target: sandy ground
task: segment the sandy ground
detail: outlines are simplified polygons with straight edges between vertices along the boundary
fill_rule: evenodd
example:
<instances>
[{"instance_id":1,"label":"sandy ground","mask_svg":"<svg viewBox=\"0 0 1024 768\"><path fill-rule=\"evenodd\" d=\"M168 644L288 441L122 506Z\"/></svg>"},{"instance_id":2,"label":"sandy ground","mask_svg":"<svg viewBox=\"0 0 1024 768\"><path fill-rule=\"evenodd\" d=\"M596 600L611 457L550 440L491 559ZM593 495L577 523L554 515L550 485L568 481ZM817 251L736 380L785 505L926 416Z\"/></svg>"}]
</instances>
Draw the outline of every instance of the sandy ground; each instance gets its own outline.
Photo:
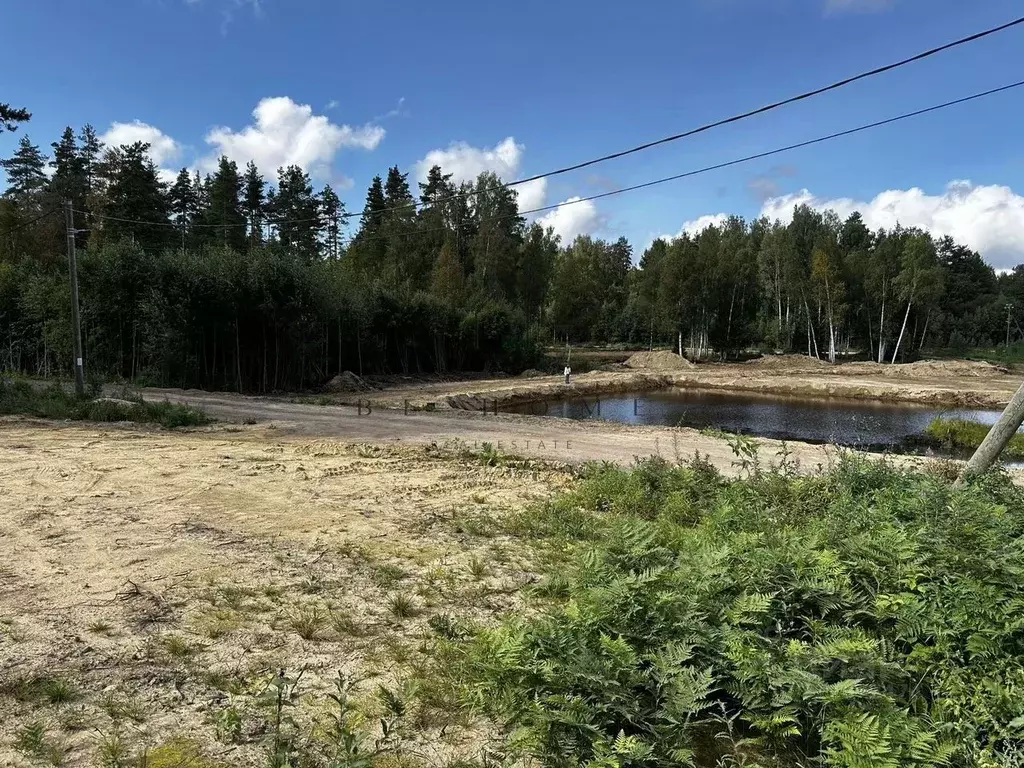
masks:
<instances>
[{"instance_id":1,"label":"sandy ground","mask_svg":"<svg viewBox=\"0 0 1024 768\"><path fill-rule=\"evenodd\" d=\"M480 449L486 442L505 452L550 460L577 462L592 460L628 463L636 456L659 455L672 460L698 451L729 472L734 458L727 443L691 430L503 414L500 409L518 403L563 397L594 398L607 394L677 387L821 397L840 397L951 406L1002 407L1020 385L1022 378L983 363L926 362L895 366L860 363L834 366L804 358L787 356L734 365L689 365L678 371L633 371L594 372L574 377L568 386L561 377L517 378L419 384L302 398L264 398L188 390L144 389L145 397L191 403L226 421L272 423L297 434L381 443L428 445L455 439ZM827 449L796 443L790 445L798 460L811 465L827 462ZM782 445L765 440L765 452L775 454Z\"/></svg>"},{"instance_id":2,"label":"sandy ground","mask_svg":"<svg viewBox=\"0 0 1024 768\"><path fill-rule=\"evenodd\" d=\"M626 425L610 422L486 413L449 409L431 412L380 408L375 404L368 413L364 406L319 405L222 393L208 393L190 390L145 389L144 397L193 404L221 421L269 423L285 433L347 441L416 446L444 445L455 440L476 451L489 445L500 452L549 461L575 463L598 460L630 465L636 457L660 456L671 461L692 457L696 451L707 457L726 474L734 471L734 455L727 441L691 429ZM792 442L786 444L793 458L808 466L828 463L832 448ZM770 458L783 449L781 442L762 439L763 454Z\"/></svg>"},{"instance_id":3,"label":"sandy ground","mask_svg":"<svg viewBox=\"0 0 1024 768\"><path fill-rule=\"evenodd\" d=\"M11 747L33 722L43 724L46 748L72 766L95 765L112 739L134 752L185 737L231 765L262 765L267 713L256 700L276 670L302 671L300 718L315 710L338 671L360 676L364 693L381 682L397 690L433 635L426 622L440 613L483 620L514 605L521 587L532 579L529 563L490 529L497 516L543 498L572 480L567 472L527 464L485 466L476 458L436 449L343 444L260 426L177 432L60 424L10 419L0 422L0 721L0 765L38 765ZM429 765L443 765L458 757L474 757L482 742L476 725L446 721L450 714L420 711L407 748ZM391 605L399 593L411 599L416 616L401 619ZM372 723L377 702L368 692L359 703ZM224 719L233 709L241 714L236 733Z\"/></svg>"},{"instance_id":4,"label":"sandy ground","mask_svg":"<svg viewBox=\"0 0 1024 768\"><path fill-rule=\"evenodd\" d=\"M180 432L0 419L0 719L0 765L37 765L13 744L41 732L40 758L73 766L93 765L113 745L135 753L184 737L229 765L262 765L269 713L260 701L276 669L301 675L296 717L308 721L323 713L324 696L338 672L360 678L358 707L369 723L382 713L372 689L380 683L396 691L415 680L433 640L429 619L442 615L485 621L518 605L521 588L536 577L527 553L499 534L495 521L512 510L546 498L573 481L569 472L545 462L630 461L653 454L677 461L701 453L727 473L738 471L728 441L689 430L469 412L483 400L505 402L555 396L566 388L559 378L550 377L423 385L355 395L365 403L359 407L175 390L145 390L145 397L194 403L224 422L207 429ZM1008 401L1020 378L981 368L842 366L776 360L757 366L705 366L674 372L600 372L574 378L574 394L622 391L673 385L994 406ZM449 709L416 705L405 748L429 766L478 756L490 735L484 725L459 720ZM830 462L835 449L791 442L788 455L807 468ZM529 459L488 465L472 454L487 445ZM777 460L782 444L762 439L761 460ZM380 403L402 404L407 398L415 409L433 401L436 411L382 409ZM403 599L411 601L412 617L395 607Z\"/></svg>"}]
</instances>

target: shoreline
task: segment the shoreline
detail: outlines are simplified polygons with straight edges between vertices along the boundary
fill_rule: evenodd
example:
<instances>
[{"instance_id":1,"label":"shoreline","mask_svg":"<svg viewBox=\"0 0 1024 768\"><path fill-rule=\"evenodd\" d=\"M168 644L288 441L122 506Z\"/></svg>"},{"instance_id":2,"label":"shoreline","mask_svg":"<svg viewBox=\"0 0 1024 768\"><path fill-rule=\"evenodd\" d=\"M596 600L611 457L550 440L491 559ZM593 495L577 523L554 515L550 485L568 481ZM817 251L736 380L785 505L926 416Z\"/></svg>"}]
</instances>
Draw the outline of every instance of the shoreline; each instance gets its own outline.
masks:
<instances>
[{"instance_id":1,"label":"shoreline","mask_svg":"<svg viewBox=\"0 0 1024 768\"><path fill-rule=\"evenodd\" d=\"M591 372L574 376L568 386L560 376L419 384L376 390L343 392L321 396L325 404L352 405L367 401L383 409L484 411L505 408L550 400L567 400L615 394L638 393L674 388L800 398L817 398L914 404L926 406L1003 409L1021 383L1022 377L980 364L930 362L895 366L855 363L832 366L811 361L786 361L768 366L744 364L705 364L672 371L632 370Z\"/></svg>"}]
</instances>

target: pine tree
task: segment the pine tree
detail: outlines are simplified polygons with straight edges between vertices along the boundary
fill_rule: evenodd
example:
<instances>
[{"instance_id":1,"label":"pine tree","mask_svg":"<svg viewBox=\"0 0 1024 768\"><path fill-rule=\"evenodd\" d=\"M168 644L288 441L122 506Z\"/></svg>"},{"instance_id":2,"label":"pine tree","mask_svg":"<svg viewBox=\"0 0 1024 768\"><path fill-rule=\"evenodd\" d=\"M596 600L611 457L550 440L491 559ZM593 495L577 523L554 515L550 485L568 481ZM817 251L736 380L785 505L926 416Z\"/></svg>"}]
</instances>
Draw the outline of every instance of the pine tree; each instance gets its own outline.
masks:
<instances>
[{"instance_id":1,"label":"pine tree","mask_svg":"<svg viewBox=\"0 0 1024 768\"><path fill-rule=\"evenodd\" d=\"M123 146L109 151L104 161L105 172L109 178L106 206L104 212L108 219L103 222L104 237L114 240L126 237L138 243L148 250L157 250L168 242L169 227L167 199L155 165L149 155L150 144L137 142L131 145Z\"/></svg>"},{"instance_id":2,"label":"pine tree","mask_svg":"<svg viewBox=\"0 0 1024 768\"><path fill-rule=\"evenodd\" d=\"M81 170L84 183L84 194L83 207L90 213L100 212L104 206L102 180L99 171L103 149L103 145L91 124L86 124L81 130L78 137L79 155L81 162Z\"/></svg>"},{"instance_id":3,"label":"pine tree","mask_svg":"<svg viewBox=\"0 0 1024 768\"><path fill-rule=\"evenodd\" d=\"M449 198L455 194L454 186L451 181L453 174L444 174L439 165L434 165L429 169L426 182L420 182L420 199L423 210L437 209Z\"/></svg>"},{"instance_id":4,"label":"pine tree","mask_svg":"<svg viewBox=\"0 0 1024 768\"><path fill-rule=\"evenodd\" d=\"M344 214L344 205L330 185L326 185L320 194L319 201L320 216L324 229L324 238L328 257L334 259L338 258L340 250L340 235L342 218Z\"/></svg>"},{"instance_id":5,"label":"pine tree","mask_svg":"<svg viewBox=\"0 0 1024 768\"><path fill-rule=\"evenodd\" d=\"M193 221L198 221L204 219L209 205L209 190L211 182L211 178L208 174L204 179L197 170L194 175L192 187L194 195L194 202Z\"/></svg>"},{"instance_id":6,"label":"pine tree","mask_svg":"<svg viewBox=\"0 0 1024 768\"><path fill-rule=\"evenodd\" d=\"M258 246L263 241L263 226L266 208L265 189L266 184L256 165L253 161L249 161L242 179L243 189L243 207L247 221L250 247Z\"/></svg>"},{"instance_id":7,"label":"pine tree","mask_svg":"<svg viewBox=\"0 0 1024 768\"><path fill-rule=\"evenodd\" d=\"M383 215L387 207L381 178L379 175L374 177L368 190L365 204L361 219L359 235L375 235L379 233L383 222Z\"/></svg>"},{"instance_id":8,"label":"pine tree","mask_svg":"<svg viewBox=\"0 0 1024 768\"><path fill-rule=\"evenodd\" d=\"M242 184L236 163L223 155L219 161L217 171L210 180L208 204L204 214L203 222L207 225L206 234L209 242L239 251L244 250L246 242L246 222L240 199Z\"/></svg>"},{"instance_id":9,"label":"pine tree","mask_svg":"<svg viewBox=\"0 0 1024 768\"><path fill-rule=\"evenodd\" d=\"M279 242L284 246L307 258L315 256L317 249L317 233L319 229L318 208L309 177L298 165L293 165L278 170L278 186L272 214L277 228Z\"/></svg>"},{"instance_id":10,"label":"pine tree","mask_svg":"<svg viewBox=\"0 0 1024 768\"><path fill-rule=\"evenodd\" d=\"M84 207L87 185L83 160L76 141L75 133L71 127L66 127L59 142L55 142L51 145L54 151L53 159L50 163L53 173L50 183L50 188L56 201L70 200L75 208L80 209Z\"/></svg>"},{"instance_id":11,"label":"pine tree","mask_svg":"<svg viewBox=\"0 0 1024 768\"><path fill-rule=\"evenodd\" d=\"M169 192L168 198L170 213L177 227L182 242L183 244L194 222L197 211L197 197L188 168L182 168Z\"/></svg>"},{"instance_id":12,"label":"pine tree","mask_svg":"<svg viewBox=\"0 0 1024 768\"><path fill-rule=\"evenodd\" d=\"M94 129L89 123L82 128L78 138L80 146L80 155L82 162L82 169L86 180L87 192L91 192L95 181L96 167L102 154L103 146Z\"/></svg>"},{"instance_id":13,"label":"pine tree","mask_svg":"<svg viewBox=\"0 0 1024 768\"><path fill-rule=\"evenodd\" d=\"M423 271L417 257L417 245L414 233L416 218L416 209L406 174L401 173L398 167L394 166L389 169L384 189L386 211L382 233L385 238L384 263L387 267L387 280L417 283L430 273Z\"/></svg>"},{"instance_id":14,"label":"pine tree","mask_svg":"<svg viewBox=\"0 0 1024 768\"><path fill-rule=\"evenodd\" d=\"M7 188L3 196L22 206L26 206L36 199L47 183L45 171L47 157L42 154L37 146L32 143L26 134L20 140L17 149L11 158L0 160L0 165L7 175Z\"/></svg>"},{"instance_id":15,"label":"pine tree","mask_svg":"<svg viewBox=\"0 0 1024 768\"><path fill-rule=\"evenodd\" d=\"M436 165L429 169L426 182L419 182L421 207L417 214L416 234L407 245L410 252L414 275L413 279L418 281L422 275L429 275L442 247L454 233L457 242L458 233L453 232L453 220L452 211L457 202L454 198L456 191L451 174L443 174L441 168ZM453 245L457 253L458 248Z\"/></svg>"},{"instance_id":16,"label":"pine tree","mask_svg":"<svg viewBox=\"0 0 1024 768\"><path fill-rule=\"evenodd\" d=\"M18 123L30 121L32 114L23 108L16 108L7 103L0 103L0 133L7 131L16 131Z\"/></svg>"},{"instance_id":17,"label":"pine tree","mask_svg":"<svg viewBox=\"0 0 1024 768\"><path fill-rule=\"evenodd\" d=\"M393 166L389 170L384 188L385 206L393 217L408 219L412 217L415 213L411 191L408 183L407 174L402 174L397 166Z\"/></svg>"}]
</instances>

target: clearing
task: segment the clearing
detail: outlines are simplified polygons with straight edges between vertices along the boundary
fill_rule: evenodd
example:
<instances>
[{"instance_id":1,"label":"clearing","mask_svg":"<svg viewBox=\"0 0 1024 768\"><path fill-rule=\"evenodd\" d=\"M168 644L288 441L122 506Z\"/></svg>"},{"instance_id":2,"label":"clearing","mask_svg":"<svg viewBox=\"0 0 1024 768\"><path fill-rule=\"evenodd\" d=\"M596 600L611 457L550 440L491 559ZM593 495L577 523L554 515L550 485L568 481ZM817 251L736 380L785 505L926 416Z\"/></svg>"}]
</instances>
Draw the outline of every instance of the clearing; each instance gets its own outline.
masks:
<instances>
[{"instance_id":1,"label":"clearing","mask_svg":"<svg viewBox=\"0 0 1024 768\"><path fill-rule=\"evenodd\" d=\"M402 677L418 662L432 616L485 620L515 604L522 586L533 579L530 563L492 530L495 517L540 499L572 481L566 471L519 462L484 461L465 452L314 441L261 427L240 430L222 427L188 433L82 425L67 426L15 419L0 421L1 533L5 562L0 569L0 719L4 723L0 765L36 765L11 744L44 733L36 754L72 766L94 765L112 750L136 753L183 737L229 765L263 764L265 723L257 700L279 669L301 676L302 712L316 710L339 672L361 680L359 705L371 721L381 713L372 692L378 684L399 691ZM421 711L409 747L432 766L478 756L487 739L470 724L449 722L455 715Z\"/></svg>"}]
</instances>

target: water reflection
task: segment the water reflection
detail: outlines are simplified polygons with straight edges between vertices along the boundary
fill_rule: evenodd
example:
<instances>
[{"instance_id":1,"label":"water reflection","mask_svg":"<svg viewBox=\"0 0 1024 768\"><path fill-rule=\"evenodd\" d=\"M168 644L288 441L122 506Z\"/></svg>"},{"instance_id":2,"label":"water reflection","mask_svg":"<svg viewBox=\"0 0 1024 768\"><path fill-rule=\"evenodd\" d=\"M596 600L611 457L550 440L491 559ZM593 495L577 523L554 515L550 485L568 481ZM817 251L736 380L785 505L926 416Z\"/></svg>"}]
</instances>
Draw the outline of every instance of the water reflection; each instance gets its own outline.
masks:
<instances>
[{"instance_id":1,"label":"water reflection","mask_svg":"<svg viewBox=\"0 0 1024 768\"><path fill-rule=\"evenodd\" d=\"M632 424L682 426L700 429L712 428L767 437L854 446L896 446L921 433L935 417L968 418L991 424L1000 414L996 410L945 409L901 403L766 396L742 393L723 393L684 389L610 396L577 400L526 404L514 408L512 412L580 419L598 419Z\"/></svg>"}]
</instances>

